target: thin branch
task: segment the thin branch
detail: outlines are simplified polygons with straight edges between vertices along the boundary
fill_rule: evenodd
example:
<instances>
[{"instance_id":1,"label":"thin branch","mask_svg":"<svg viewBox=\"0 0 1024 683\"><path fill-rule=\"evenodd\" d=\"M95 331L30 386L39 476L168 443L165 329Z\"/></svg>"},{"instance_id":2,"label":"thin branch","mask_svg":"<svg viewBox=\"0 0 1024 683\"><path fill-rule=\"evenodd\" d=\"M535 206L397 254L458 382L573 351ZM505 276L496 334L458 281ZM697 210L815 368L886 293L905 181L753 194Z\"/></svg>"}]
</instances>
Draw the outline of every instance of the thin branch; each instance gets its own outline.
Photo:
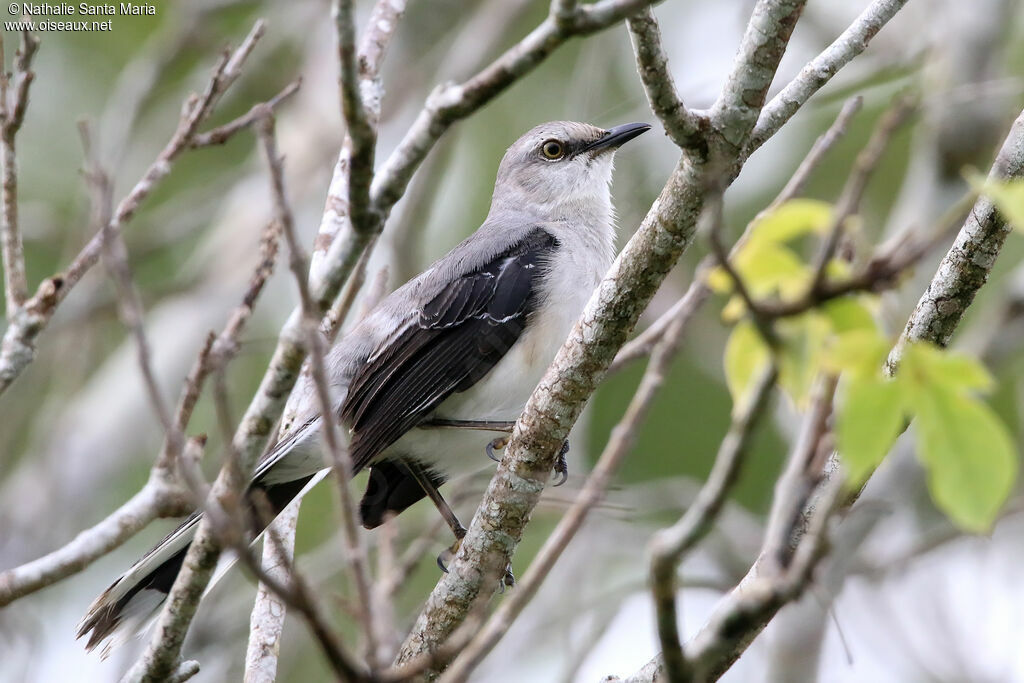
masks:
<instances>
[{"instance_id":1,"label":"thin branch","mask_svg":"<svg viewBox=\"0 0 1024 683\"><path fill-rule=\"evenodd\" d=\"M353 15L353 0L333 0L332 7L340 68L339 85L341 108L347 129L346 146L349 150L348 161L348 213L352 226L357 233L371 232L374 227L370 213L369 187L373 179L373 170L376 142L376 119L372 120L360 93L360 78Z\"/></svg>"},{"instance_id":2,"label":"thin branch","mask_svg":"<svg viewBox=\"0 0 1024 683\"><path fill-rule=\"evenodd\" d=\"M1011 227L987 197L981 197L977 201L949 251L940 264L931 282L919 301L900 338L887 360L887 370L895 373L907 344L925 339L942 346L947 343L978 290L986 281ZM989 174L989 179L1002 180L1024 176L1024 111L1015 121L994 162Z\"/></svg>"},{"instance_id":3,"label":"thin branch","mask_svg":"<svg viewBox=\"0 0 1024 683\"><path fill-rule=\"evenodd\" d=\"M6 390L35 357L36 339L49 322L58 306L81 279L99 260L107 240L114 239L131 219L144 201L169 174L175 161L190 145L200 126L209 116L218 100L237 78L243 63L264 31L264 22L258 21L240 47L232 54L225 53L218 62L202 94L192 95L185 101L177 128L169 141L140 179L117 206L109 223L96 233L74 259L65 272L45 279L32 297L11 314L0 348L0 393Z\"/></svg>"},{"instance_id":4,"label":"thin branch","mask_svg":"<svg viewBox=\"0 0 1024 683\"><path fill-rule=\"evenodd\" d=\"M261 581L258 587L253 609L250 618L249 636L246 655L244 679L245 683L273 683L276 677L279 651L288 606L282 597L269 588L268 584ZM296 526L299 514L299 501L295 501L284 509L268 530L268 537L264 543L261 567L264 573L284 585L289 582L289 568L293 559Z\"/></svg>"},{"instance_id":5,"label":"thin branch","mask_svg":"<svg viewBox=\"0 0 1024 683\"><path fill-rule=\"evenodd\" d=\"M801 69L800 73L764 106L743 155L747 157L771 137L819 90L844 66L865 50L872 39L903 7L909 0L874 0L850 26L828 47Z\"/></svg>"},{"instance_id":6,"label":"thin branch","mask_svg":"<svg viewBox=\"0 0 1024 683\"><path fill-rule=\"evenodd\" d=\"M359 602L358 612L366 640L371 668L376 668L377 647L373 605L367 555L359 530L357 505L349 487L353 467L347 449L343 448L337 422L334 418L336 401L331 397L326 369L324 339L319 330L320 315L310 294L307 281L308 261L298 240L291 211L284 188L284 175L273 131L273 119L269 117L258 124L257 131L264 157L270 171L274 211L289 247L289 264L300 294L312 375L321 415L321 429L326 447L325 463L333 468L338 487L347 561L350 567Z\"/></svg>"},{"instance_id":7,"label":"thin branch","mask_svg":"<svg viewBox=\"0 0 1024 683\"><path fill-rule=\"evenodd\" d=\"M827 276L827 269L844 235L845 222L852 216L858 213L860 203L869 181L888 147L893 135L908 119L916 109L916 100L908 96L901 96L883 113L868 142L858 155L835 208L831 224L815 258L810 287L811 293L823 285Z\"/></svg>"},{"instance_id":8,"label":"thin branch","mask_svg":"<svg viewBox=\"0 0 1024 683\"><path fill-rule=\"evenodd\" d=\"M687 109L677 92L662 45L660 28L652 10L648 8L626 19L629 29L637 64L637 70L644 86L651 109L661 122L670 138L681 150L701 144L704 138L700 135L701 127L707 123L701 116Z\"/></svg>"},{"instance_id":9,"label":"thin branch","mask_svg":"<svg viewBox=\"0 0 1024 683\"><path fill-rule=\"evenodd\" d=\"M685 680L689 670L683 654L677 624L676 594L678 589L677 569L687 554L712 528L732 487L735 483L746 454L748 445L757 423L766 408L778 374L777 368L772 364L763 373L754 386L751 396L744 404L735 407L731 425L721 444L710 474L692 504L676 524L658 532L653 536L649 546L650 562L650 585L657 614L658 632L666 669L670 680Z\"/></svg>"},{"instance_id":10,"label":"thin branch","mask_svg":"<svg viewBox=\"0 0 1024 683\"><path fill-rule=\"evenodd\" d=\"M298 78L289 84L270 100L255 105L245 114L227 123L203 133L195 135L190 142L190 147L194 149L211 146L222 145L242 129L250 127L261 118L265 117L267 111L274 112L279 105L296 93L301 86L302 79Z\"/></svg>"},{"instance_id":11,"label":"thin branch","mask_svg":"<svg viewBox=\"0 0 1024 683\"><path fill-rule=\"evenodd\" d=\"M0 214L0 238L2 245L6 307L6 316L10 319L27 298L28 287L25 268L22 236L18 220L16 136L22 125L27 108L30 87L35 75L30 67L41 41L23 29L20 44L14 58L14 76L16 80L13 104L8 100L9 79L0 51L0 141L0 162L2 166L2 210Z\"/></svg>"},{"instance_id":12,"label":"thin branch","mask_svg":"<svg viewBox=\"0 0 1024 683\"><path fill-rule=\"evenodd\" d=\"M836 119L826 132L817 138L810 150L786 184L769 206L769 210L776 207L801 195L807 183L827 153L846 133L853 118L862 109L863 99L860 95L850 98L845 101Z\"/></svg>"},{"instance_id":13,"label":"thin branch","mask_svg":"<svg viewBox=\"0 0 1024 683\"><path fill-rule=\"evenodd\" d=\"M176 479L155 468L145 485L118 509L90 528L83 531L63 547L28 563L0 573L0 609L20 598L42 589L78 572L117 548L159 517L178 517L188 513L192 504L191 497Z\"/></svg>"}]
</instances>

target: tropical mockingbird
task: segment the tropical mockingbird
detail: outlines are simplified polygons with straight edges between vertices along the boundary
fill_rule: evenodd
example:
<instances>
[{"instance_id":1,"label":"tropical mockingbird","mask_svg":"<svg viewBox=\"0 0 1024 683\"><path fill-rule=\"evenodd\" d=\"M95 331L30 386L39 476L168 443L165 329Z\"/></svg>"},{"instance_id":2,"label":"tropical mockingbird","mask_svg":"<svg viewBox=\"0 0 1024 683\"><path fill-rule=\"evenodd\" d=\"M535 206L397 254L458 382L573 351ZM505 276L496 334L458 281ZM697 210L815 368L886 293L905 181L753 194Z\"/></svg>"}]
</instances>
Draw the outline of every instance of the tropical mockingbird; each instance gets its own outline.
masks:
<instances>
[{"instance_id":1,"label":"tropical mockingbird","mask_svg":"<svg viewBox=\"0 0 1024 683\"><path fill-rule=\"evenodd\" d=\"M444 481L477 468L489 433L488 455L502 442L615 256L615 231L610 189L614 152L619 146L650 129L648 124L632 123L605 130L584 123L550 122L530 130L509 148L499 166L488 217L475 233L380 303L330 350L325 361L331 390L355 471L369 467L369 483L359 509L365 527L379 526L387 513L398 513L426 495L434 501L460 540L464 531L437 490ZM87 635L89 650L109 638L117 642L133 633L163 603L178 573L201 516L197 512L126 572L95 601L80 625L79 637ZM305 376L294 389L298 414L256 468L248 492L261 491L276 514L324 471L319 435L322 419L312 380ZM565 477L564 459L558 473Z\"/></svg>"}]
</instances>

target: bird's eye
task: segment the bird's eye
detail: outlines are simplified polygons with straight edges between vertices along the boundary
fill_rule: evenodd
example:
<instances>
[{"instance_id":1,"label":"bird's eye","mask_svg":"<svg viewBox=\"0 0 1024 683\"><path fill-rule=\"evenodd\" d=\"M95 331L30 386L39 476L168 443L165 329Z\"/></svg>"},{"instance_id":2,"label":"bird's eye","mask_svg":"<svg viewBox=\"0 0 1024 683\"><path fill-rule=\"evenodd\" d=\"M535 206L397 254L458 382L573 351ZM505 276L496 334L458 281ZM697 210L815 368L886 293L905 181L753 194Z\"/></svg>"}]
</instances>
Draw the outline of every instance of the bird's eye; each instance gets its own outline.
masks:
<instances>
[{"instance_id":1,"label":"bird's eye","mask_svg":"<svg viewBox=\"0 0 1024 683\"><path fill-rule=\"evenodd\" d=\"M564 154L564 147L558 140L549 140L544 142L541 148L542 153L547 159L554 160L561 158Z\"/></svg>"}]
</instances>

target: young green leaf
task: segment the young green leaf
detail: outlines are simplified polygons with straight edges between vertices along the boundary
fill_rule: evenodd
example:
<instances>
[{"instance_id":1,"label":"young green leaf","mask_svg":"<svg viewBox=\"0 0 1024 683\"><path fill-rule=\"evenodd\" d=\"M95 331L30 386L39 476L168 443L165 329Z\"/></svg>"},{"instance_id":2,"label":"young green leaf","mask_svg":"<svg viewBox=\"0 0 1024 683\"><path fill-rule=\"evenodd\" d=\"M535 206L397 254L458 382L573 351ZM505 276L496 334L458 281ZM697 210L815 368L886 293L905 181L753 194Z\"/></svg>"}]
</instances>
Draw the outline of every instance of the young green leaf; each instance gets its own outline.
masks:
<instances>
[{"instance_id":1,"label":"young green leaf","mask_svg":"<svg viewBox=\"0 0 1024 683\"><path fill-rule=\"evenodd\" d=\"M724 357L724 366L727 385L733 400L733 410L737 411L746 404L755 379L770 362L770 351L762 340L754 325L749 321L741 321L734 328L727 342Z\"/></svg>"},{"instance_id":2,"label":"young green leaf","mask_svg":"<svg viewBox=\"0 0 1024 683\"><path fill-rule=\"evenodd\" d=\"M827 228L832 218L832 205L821 201L808 199L795 199L784 203L758 220L752 227L748 244L756 242L780 244L812 232L822 232Z\"/></svg>"},{"instance_id":3,"label":"young green leaf","mask_svg":"<svg viewBox=\"0 0 1024 683\"><path fill-rule=\"evenodd\" d=\"M985 403L975 398L937 388L930 391L917 393L915 430L918 435L918 456L927 467L929 488L934 502L958 525L973 532L984 532L990 529L1013 487L1018 463L1013 443L1003 424Z\"/></svg>"},{"instance_id":4,"label":"young green leaf","mask_svg":"<svg viewBox=\"0 0 1024 683\"><path fill-rule=\"evenodd\" d=\"M904 417L901 394L896 383L881 377L859 377L850 379L846 384L843 404L838 412L836 431L838 449L852 484L859 485L882 461L903 429Z\"/></svg>"}]
</instances>

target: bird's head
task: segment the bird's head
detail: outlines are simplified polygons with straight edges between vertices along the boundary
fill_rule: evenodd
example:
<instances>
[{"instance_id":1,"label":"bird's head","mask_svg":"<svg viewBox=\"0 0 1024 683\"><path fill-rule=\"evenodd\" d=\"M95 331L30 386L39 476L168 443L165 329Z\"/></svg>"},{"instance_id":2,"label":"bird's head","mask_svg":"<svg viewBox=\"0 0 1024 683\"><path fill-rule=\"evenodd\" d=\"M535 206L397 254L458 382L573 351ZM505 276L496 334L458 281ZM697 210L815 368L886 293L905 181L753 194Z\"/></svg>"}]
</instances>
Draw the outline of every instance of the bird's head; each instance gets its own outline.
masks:
<instances>
[{"instance_id":1,"label":"bird's head","mask_svg":"<svg viewBox=\"0 0 1024 683\"><path fill-rule=\"evenodd\" d=\"M578 209L593 207L595 202L610 205L609 192L614 153L623 144L648 130L650 125L643 123L629 123L606 130L585 123L558 121L542 124L530 130L509 147L499 166L492 207L527 210L541 217L553 219L570 215Z\"/></svg>"}]
</instances>

